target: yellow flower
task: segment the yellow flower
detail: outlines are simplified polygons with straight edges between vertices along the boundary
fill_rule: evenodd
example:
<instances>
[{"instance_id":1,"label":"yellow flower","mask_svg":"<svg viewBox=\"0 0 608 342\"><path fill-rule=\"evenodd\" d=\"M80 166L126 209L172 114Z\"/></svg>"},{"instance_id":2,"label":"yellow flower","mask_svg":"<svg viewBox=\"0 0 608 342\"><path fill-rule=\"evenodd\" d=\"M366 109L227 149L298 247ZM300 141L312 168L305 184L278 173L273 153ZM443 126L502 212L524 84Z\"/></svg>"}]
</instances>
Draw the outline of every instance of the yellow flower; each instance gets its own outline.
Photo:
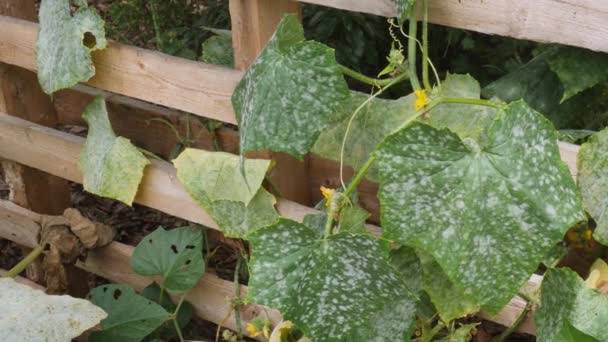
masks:
<instances>
[{"instance_id":1,"label":"yellow flower","mask_svg":"<svg viewBox=\"0 0 608 342\"><path fill-rule=\"evenodd\" d=\"M249 335L254 338L263 335L267 340L270 335L270 321L267 319L263 319L257 318L246 324L246 330Z\"/></svg>"},{"instance_id":2,"label":"yellow flower","mask_svg":"<svg viewBox=\"0 0 608 342\"><path fill-rule=\"evenodd\" d=\"M260 335L261 333L254 324L250 323L247 323L246 330L250 335L250 336L255 338L256 337Z\"/></svg>"},{"instance_id":3,"label":"yellow flower","mask_svg":"<svg viewBox=\"0 0 608 342\"><path fill-rule=\"evenodd\" d=\"M415 90L415 94L416 98L415 103L415 110L419 110L425 107L429 104L429 100L426 94L426 90Z\"/></svg>"},{"instance_id":4,"label":"yellow flower","mask_svg":"<svg viewBox=\"0 0 608 342\"><path fill-rule=\"evenodd\" d=\"M281 342L287 339L291 331L294 327L293 323L290 321L282 321L273 331L269 340L269 342Z\"/></svg>"},{"instance_id":5,"label":"yellow flower","mask_svg":"<svg viewBox=\"0 0 608 342\"><path fill-rule=\"evenodd\" d=\"M320 187L321 192L325 198L326 200L326 207L330 207L332 200L332 198L336 190L335 189L327 188L323 186Z\"/></svg>"},{"instance_id":6,"label":"yellow flower","mask_svg":"<svg viewBox=\"0 0 608 342\"><path fill-rule=\"evenodd\" d=\"M588 229L584 231L583 234L584 239L588 241L592 240L592 236L593 232L590 230Z\"/></svg>"}]
</instances>

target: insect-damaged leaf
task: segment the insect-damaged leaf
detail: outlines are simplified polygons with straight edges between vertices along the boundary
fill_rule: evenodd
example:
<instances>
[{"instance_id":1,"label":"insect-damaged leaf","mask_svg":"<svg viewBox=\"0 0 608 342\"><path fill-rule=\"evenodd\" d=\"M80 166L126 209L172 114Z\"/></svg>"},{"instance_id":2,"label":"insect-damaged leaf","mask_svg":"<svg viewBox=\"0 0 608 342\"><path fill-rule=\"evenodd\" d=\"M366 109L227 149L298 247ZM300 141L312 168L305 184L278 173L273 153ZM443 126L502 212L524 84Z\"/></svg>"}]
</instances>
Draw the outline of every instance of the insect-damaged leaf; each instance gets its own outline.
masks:
<instances>
[{"instance_id":1,"label":"insect-damaged leaf","mask_svg":"<svg viewBox=\"0 0 608 342\"><path fill-rule=\"evenodd\" d=\"M242 171L239 157L231 154L219 152L210 152L193 149L186 149L174 162L179 180L192 197L205 209L223 231L226 236L235 237L244 237L249 231L270 225L275 222L278 216L274 207L276 201L274 196L261 187L262 183L271 164L269 160L246 159L243 165L245 178Z\"/></svg>"},{"instance_id":2,"label":"insect-damaged leaf","mask_svg":"<svg viewBox=\"0 0 608 342\"><path fill-rule=\"evenodd\" d=\"M101 331L93 332L89 339L92 342L138 342L155 330L164 322L169 319L170 315L162 306L137 294L131 287L124 285L102 285L92 290L90 294L91 301L102 308L108 313L108 317L101 322Z\"/></svg>"},{"instance_id":3,"label":"insect-damaged leaf","mask_svg":"<svg viewBox=\"0 0 608 342\"><path fill-rule=\"evenodd\" d=\"M585 282L573 271L566 268L560 269L551 269L545 273L541 289L541 308L535 317L537 328L537 338L539 342L577 342L608 341L608 294L600 292L585 286Z\"/></svg>"},{"instance_id":4,"label":"insect-damaged leaf","mask_svg":"<svg viewBox=\"0 0 608 342\"><path fill-rule=\"evenodd\" d=\"M90 56L91 51L105 48L107 44L105 37L104 22L94 8L80 7L72 17L70 13L70 0L43 0L40 5L39 17L40 23L40 30L38 38L36 53L39 83L46 94L51 94L58 90L71 87L80 82L89 80L96 72Z\"/></svg>"},{"instance_id":5,"label":"insect-damaged leaf","mask_svg":"<svg viewBox=\"0 0 608 342\"><path fill-rule=\"evenodd\" d=\"M287 15L283 19L267 46L239 83L232 97L232 101L239 123L241 153L266 149L285 152L300 158L309 151L320 133L334 120L334 113L343 100L350 95L347 85L335 60L334 51L325 45L311 41L305 41L303 30L295 15Z\"/></svg>"},{"instance_id":6,"label":"insect-damaged leaf","mask_svg":"<svg viewBox=\"0 0 608 342\"><path fill-rule=\"evenodd\" d=\"M202 255L202 242L203 238L201 229L187 226L166 231L161 226L143 239L134 250L131 260L131 265L135 273L147 276L159 275L163 276L163 286L170 291L181 292L191 289L201 278L205 270L205 264Z\"/></svg>"},{"instance_id":7,"label":"insect-damaged leaf","mask_svg":"<svg viewBox=\"0 0 608 342\"><path fill-rule=\"evenodd\" d=\"M440 130L421 123L415 123L390 136L382 143L377 155L381 179L379 196L383 210L381 220L386 237L429 253L441 267L451 281L490 313L495 314L511 299L553 246L562 238L569 227L585 218L573 181L565 164L560 160L556 131L549 122L522 102L515 102L499 113L487 132L483 145L470 138L462 140L448 130Z\"/></svg>"},{"instance_id":8,"label":"insect-damaged leaf","mask_svg":"<svg viewBox=\"0 0 608 342\"><path fill-rule=\"evenodd\" d=\"M143 176L143 169L150 163L137 148L131 144L127 138L117 137L113 131L109 120L105 102L102 97L97 97L86 109L83 117L89 127L88 135L80 156L80 168L83 174L83 184L86 191L100 196L112 198L131 205L137 192L139 184Z\"/></svg>"},{"instance_id":9,"label":"insect-damaged leaf","mask_svg":"<svg viewBox=\"0 0 608 342\"><path fill-rule=\"evenodd\" d=\"M368 235L337 234L325 239L320 238L315 230L295 221L282 219L274 225L254 232L249 237L254 251L250 266L252 277L249 282L249 298L254 302L279 309L284 318L293 322L313 341L396 341L409 337L408 332L415 314L415 299L395 270L387 261L388 251L383 243L376 238Z\"/></svg>"},{"instance_id":10,"label":"insect-damaged leaf","mask_svg":"<svg viewBox=\"0 0 608 342\"><path fill-rule=\"evenodd\" d=\"M47 295L42 291L18 283L10 278L0 278L0 329L3 341L46 341L69 342L97 324L108 315L103 310L85 300L71 297L66 295L60 296Z\"/></svg>"},{"instance_id":11,"label":"insect-damaged leaf","mask_svg":"<svg viewBox=\"0 0 608 342\"><path fill-rule=\"evenodd\" d=\"M591 137L588 142L583 144L578 154L578 183L582 196L584 206L587 211L595 221L597 225L594 234L594 238L599 242L608 246L608 129L606 129Z\"/></svg>"}]
</instances>

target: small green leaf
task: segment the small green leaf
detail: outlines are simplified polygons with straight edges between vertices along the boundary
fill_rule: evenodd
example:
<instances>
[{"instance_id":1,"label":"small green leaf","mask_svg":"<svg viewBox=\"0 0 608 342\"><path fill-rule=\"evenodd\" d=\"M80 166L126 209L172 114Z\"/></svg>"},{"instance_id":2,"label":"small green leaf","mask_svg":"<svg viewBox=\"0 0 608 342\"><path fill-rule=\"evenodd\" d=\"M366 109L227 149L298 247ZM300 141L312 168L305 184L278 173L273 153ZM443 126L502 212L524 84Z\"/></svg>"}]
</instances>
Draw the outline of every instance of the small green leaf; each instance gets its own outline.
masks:
<instances>
[{"instance_id":1,"label":"small green leaf","mask_svg":"<svg viewBox=\"0 0 608 342\"><path fill-rule=\"evenodd\" d=\"M258 230L250 235L253 253L250 265L251 275L248 297L251 301L279 309L285 319L294 322L312 341L389 341L404 340L408 335L415 312L415 299L395 270L383 256L388 254L385 244L374 237L367 235L336 234L325 239L319 238L317 231L295 221L282 219L275 225Z\"/></svg>"},{"instance_id":2,"label":"small green leaf","mask_svg":"<svg viewBox=\"0 0 608 342\"><path fill-rule=\"evenodd\" d=\"M141 291L141 296L160 304L167 312L174 313L176 309L176 305L172 301L170 297L167 293L164 293L162 297L162 303L158 303L161 296L161 288L155 281ZM177 336L173 321L167 321L161 325L158 329L150 334L145 340L154 341L159 336L166 338ZM183 329L191 320L193 312L193 306L188 302L184 301L180 307L180 309L177 313L177 319L179 326Z\"/></svg>"},{"instance_id":3,"label":"small green leaf","mask_svg":"<svg viewBox=\"0 0 608 342\"><path fill-rule=\"evenodd\" d=\"M108 313L108 317L101 322L101 331L94 331L90 337L90 342L112 342L116 341L127 342L138 342L155 330L164 322L169 319L170 314L161 306L137 294L131 287L124 285L102 285L92 290L90 294L91 301L102 308Z\"/></svg>"},{"instance_id":4,"label":"small green leaf","mask_svg":"<svg viewBox=\"0 0 608 342\"><path fill-rule=\"evenodd\" d=\"M243 237L252 230L270 225L275 222L278 216L274 207L276 201L273 195L266 191L261 185L271 164L269 160L259 160L249 159L245 160L243 165L245 178L241 169L239 157L231 154L219 152L210 152L193 149L187 149L173 162L177 169L178 178L186 190L208 213L222 230L225 236L232 237Z\"/></svg>"},{"instance_id":5,"label":"small green leaf","mask_svg":"<svg viewBox=\"0 0 608 342\"><path fill-rule=\"evenodd\" d=\"M552 71L556 73L563 85L564 91L561 101L562 102L568 99L586 89L592 87L601 82L608 80L608 54L577 48L570 47L570 48L561 49L560 53L549 56L547 62Z\"/></svg>"},{"instance_id":6,"label":"small green leaf","mask_svg":"<svg viewBox=\"0 0 608 342\"><path fill-rule=\"evenodd\" d=\"M131 258L131 265L134 272L147 276L161 275L163 279L163 284L166 289L176 292L183 292L192 288L201 278L205 270L205 266L202 254L202 234L201 229L187 226L166 231L161 226L143 239L136 247Z\"/></svg>"},{"instance_id":7,"label":"small green leaf","mask_svg":"<svg viewBox=\"0 0 608 342\"><path fill-rule=\"evenodd\" d=\"M234 65L234 61L232 43L232 38L230 34L226 35L215 35L209 38L203 43L201 48L202 50L201 61L207 63L224 66L232 68Z\"/></svg>"},{"instance_id":8,"label":"small green leaf","mask_svg":"<svg viewBox=\"0 0 608 342\"><path fill-rule=\"evenodd\" d=\"M410 14L412 10L413 5L415 4L415 0L392 0L396 8L397 16L399 20L399 23L402 24L408 19Z\"/></svg>"},{"instance_id":9,"label":"small green leaf","mask_svg":"<svg viewBox=\"0 0 608 342\"><path fill-rule=\"evenodd\" d=\"M535 317L537 329L537 341L542 342L567 342L608 341L608 295L586 287L584 281L572 270L565 268L551 269L545 273L541 289L541 305L540 309Z\"/></svg>"},{"instance_id":10,"label":"small green leaf","mask_svg":"<svg viewBox=\"0 0 608 342\"><path fill-rule=\"evenodd\" d=\"M340 211L339 228L339 232L347 232L355 234L363 234L367 233L366 222L370 215L368 211L360 207L354 206L349 206L344 208Z\"/></svg>"},{"instance_id":11,"label":"small green leaf","mask_svg":"<svg viewBox=\"0 0 608 342\"><path fill-rule=\"evenodd\" d=\"M386 237L430 254L441 267L452 283L492 314L496 314L515 294L555 244L560 241L570 226L585 218L576 189L567 167L560 158L556 131L549 122L522 102L516 102L501 110L487 132L485 141L481 144L470 138L461 139L447 130L440 130L422 123L414 123L390 136L382 143L377 156L381 179L379 196L382 207L382 226Z\"/></svg>"},{"instance_id":12,"label":"small green leaf","mask_svg":"<svg viewBox=\"0 0 608 342\"><path fill-rule=\"evenodd\" d=\"M608 246L608 129L606 129L591 137L588 142L583 144L578 154L578 184L582 195L583 203L585 209L595 221L597 225L594 234L594 238L599 242Z\"/></svg>"},{"instance_id":13,"label":"small green leaf","mask_svg":"<svg viewBox=\"0 0 608 342\"><path fill-rule=\"evenodd\" d=\"M91 51L105 48L107 44L105 37L104 22L94 8L80 7L72 17L70 13L70 0L43 0L40 5L39 17L40 23L40 30L38 38L36 53L38 72L38 78L41 86L45 93L51 94L58 90L72 87L78 83L89 80L96 72L90 56ZM88 42L89 36L94 38L94 42Z\"/></svg>"},{"instance_id":14,"label":"small green leaf","mask_svg":"<svg viewBox=\"0 0 608 342\"><path fill-rule=\"evenodd\" d=\"M334 114L341 104L350 94L346 83L335 59L334 51L325 45L311 41L305 41L303 30L295 15L287 15L283 19L269 43L253 65L249 69L233 94L232 101L239 124L241 153L266 149L285 152L300 158L308 152L321 132L335 120Z\"/></svg>"},{"instance_id":15,"label":"small green leaf","mask_svg":"<svg viewBox=\"0 0 608 342\"><path fill-rule=\"evenodd\" d=\"M86 109L83 116L89 127L88 135L80 156L80 168L83 174L83 184L85 190L97 195L118 200L131 206L137 192L145 166L150 163L137 148L131 144L127 138L117 137L113 131L109 120L105 100L101 97L97 97Z\"/></svg>"}]
</instances>

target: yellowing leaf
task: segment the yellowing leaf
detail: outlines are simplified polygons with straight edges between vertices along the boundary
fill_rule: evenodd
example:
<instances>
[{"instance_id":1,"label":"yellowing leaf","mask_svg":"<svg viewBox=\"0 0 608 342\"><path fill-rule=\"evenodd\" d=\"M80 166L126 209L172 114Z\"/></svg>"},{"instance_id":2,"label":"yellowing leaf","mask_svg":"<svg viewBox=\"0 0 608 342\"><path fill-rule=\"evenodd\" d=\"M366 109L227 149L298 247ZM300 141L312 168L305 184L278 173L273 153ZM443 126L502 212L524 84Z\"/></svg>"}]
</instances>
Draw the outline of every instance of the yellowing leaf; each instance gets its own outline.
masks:
<instances>
[{"instance_id":1,"label":"yellowing leaf","mask_svg":"<svg viewBox=\"0 0 608 342\"><path fill-rule=\"evenodd\" d=\"M593 289L604 290L608 291L608 264L602 259L597 259L593 264L590 270L589 275L585 282L586 286Z\"/></svg>"}]
</instances>

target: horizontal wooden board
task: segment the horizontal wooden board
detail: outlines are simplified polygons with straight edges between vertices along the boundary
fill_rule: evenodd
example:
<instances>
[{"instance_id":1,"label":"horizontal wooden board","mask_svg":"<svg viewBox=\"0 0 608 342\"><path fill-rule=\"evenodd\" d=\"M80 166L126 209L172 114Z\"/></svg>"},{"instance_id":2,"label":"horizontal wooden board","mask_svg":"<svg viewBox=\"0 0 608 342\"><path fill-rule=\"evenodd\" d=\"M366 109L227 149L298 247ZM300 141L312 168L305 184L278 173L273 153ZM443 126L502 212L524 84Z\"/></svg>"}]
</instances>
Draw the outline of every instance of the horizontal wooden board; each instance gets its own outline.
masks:
<instances>
[{"instance_id":1,"label":"horizontal wooden board","mask_svg":"<svg viewBox=\"0 0 608 342\"><path fill-rule=\"evenodd\" d=\"M111 42L105 50L94 52L94 63L96 67L96 76L86 83L97 88L188 112L232 124L236 122L230 99L236 85L242 77L243 72L175 57L153 51ZM0 15L0 62L14 65L36 71L35 49L39 24Z\"/></svg>"},{"instance_id":2,"label":"horizontal wooden board","mask_svg":"<svg viewBox=\"0 0 608 342\"><path fill-rule=\"evenodd\" d=\"M429 20L433 23L485 33L535 41L557 43L581 47L593 50L608 52L608 1L602 0L429 0ZM397 15L392 0L300 0L305 2L343 9L391 17Z\"/></svg>"}]
</instances>

